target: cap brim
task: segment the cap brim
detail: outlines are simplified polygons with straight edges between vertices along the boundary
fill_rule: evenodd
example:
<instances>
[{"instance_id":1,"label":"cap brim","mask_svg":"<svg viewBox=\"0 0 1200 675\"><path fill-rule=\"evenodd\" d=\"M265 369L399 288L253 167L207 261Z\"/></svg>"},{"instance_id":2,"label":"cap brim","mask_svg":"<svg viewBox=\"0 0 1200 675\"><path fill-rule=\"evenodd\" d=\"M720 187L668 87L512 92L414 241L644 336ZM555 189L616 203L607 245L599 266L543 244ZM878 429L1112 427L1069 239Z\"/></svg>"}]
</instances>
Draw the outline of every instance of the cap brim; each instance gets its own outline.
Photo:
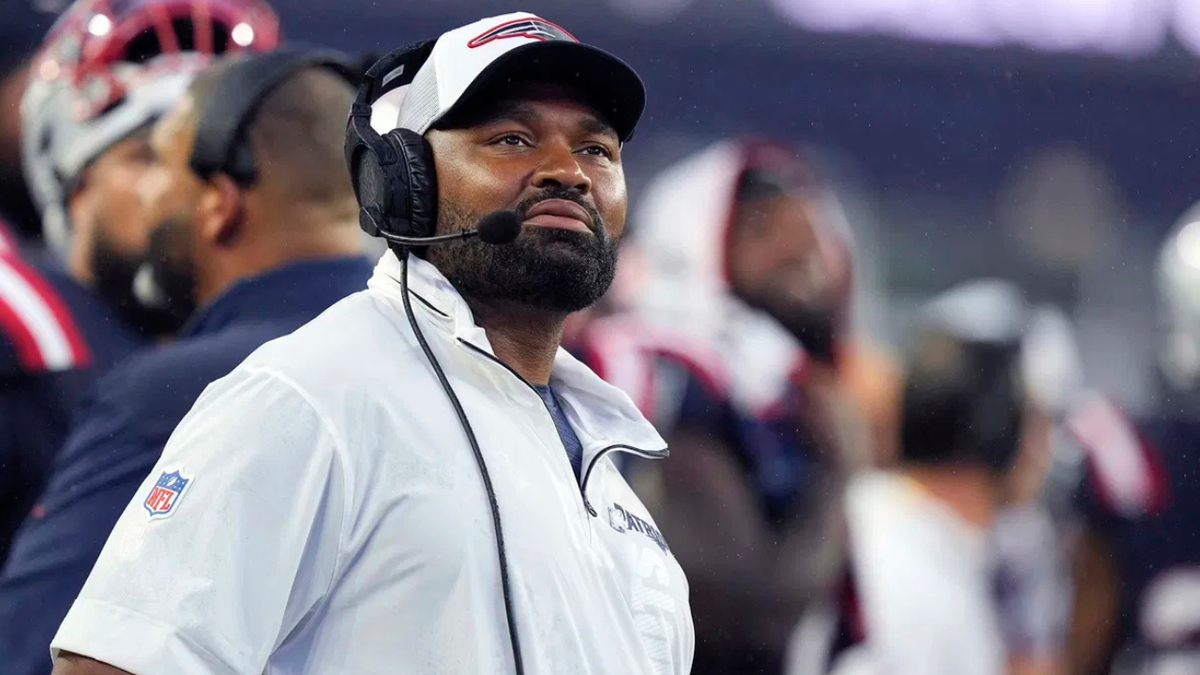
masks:
<instances>
[{"instance_id":1,"label":"cap brim","mask_svg":"<svg viewBox=\"0 0 1200 675\"><path fill-rule=\"evenodd\" d=\"M630 139L645 107L645 86L639 75L628 64L603 50L576 42L554 40L521 45L498 57L479 74L458 99L439 119L469 109L482 93L494 94L508 85L533 81L544 81L564 84L579 92L613 127L622 143Z\"/></svg>"}]
</instances>

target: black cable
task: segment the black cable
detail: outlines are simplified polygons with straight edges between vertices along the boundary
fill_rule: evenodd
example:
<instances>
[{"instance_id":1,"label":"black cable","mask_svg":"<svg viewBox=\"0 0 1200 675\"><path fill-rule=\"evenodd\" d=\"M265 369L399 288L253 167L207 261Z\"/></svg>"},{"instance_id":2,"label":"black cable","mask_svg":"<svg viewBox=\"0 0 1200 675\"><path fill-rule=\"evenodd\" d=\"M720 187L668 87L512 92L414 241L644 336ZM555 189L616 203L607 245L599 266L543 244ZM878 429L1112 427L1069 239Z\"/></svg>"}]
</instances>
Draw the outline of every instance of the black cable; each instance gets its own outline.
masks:
<instances>
[{"instance_id":1,"label":"black cable","mask_svg":"<svg viewBox=\"0 0 1200 675\"><path fill-rule=\"evenodd\" d=\"M498 504L483 456L470 422L458 398L420 329L411 305L408 287L408 251L403 251L400 257L402 266L401 287L405 312L411 327L425 355L455 411L473 452L482 478L492 514L494 530L497 542L497 556L499 564L503 598L516 674L525 675L511 596L507 559Z\"/></svg>"}]
</instances>

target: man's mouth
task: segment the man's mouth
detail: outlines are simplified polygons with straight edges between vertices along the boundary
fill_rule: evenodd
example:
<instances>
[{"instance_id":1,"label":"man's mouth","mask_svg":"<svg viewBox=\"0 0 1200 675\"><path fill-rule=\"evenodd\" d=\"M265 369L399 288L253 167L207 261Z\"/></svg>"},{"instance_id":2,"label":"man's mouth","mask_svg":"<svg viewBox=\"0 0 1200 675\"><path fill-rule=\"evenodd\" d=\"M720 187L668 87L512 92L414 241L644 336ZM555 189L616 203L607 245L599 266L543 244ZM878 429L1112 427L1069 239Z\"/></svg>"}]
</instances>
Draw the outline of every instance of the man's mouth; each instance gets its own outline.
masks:
<instances>
[{"instance_id":1,"label":"man's mouth","mask_svg":"<svg viewBox=\"0 0 1200 675\"><path fill-rule=\"evenodd\" d=\"M591 233L593 224L593 219L586 209L574 202L563 199L548 199L537 203L527 210L523 224L541 227L545 227Z\"/></svg>"}]
</instances>

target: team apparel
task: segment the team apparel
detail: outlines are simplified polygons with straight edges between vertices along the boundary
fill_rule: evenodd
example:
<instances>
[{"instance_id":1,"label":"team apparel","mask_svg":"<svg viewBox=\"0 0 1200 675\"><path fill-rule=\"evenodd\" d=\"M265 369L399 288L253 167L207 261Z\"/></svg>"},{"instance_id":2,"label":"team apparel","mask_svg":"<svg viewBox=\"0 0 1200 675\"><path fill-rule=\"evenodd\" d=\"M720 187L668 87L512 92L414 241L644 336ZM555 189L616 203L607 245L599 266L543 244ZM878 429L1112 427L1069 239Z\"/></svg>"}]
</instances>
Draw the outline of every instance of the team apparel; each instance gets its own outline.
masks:
<instances>
[{"instance_id":1,"label":"team apparel","mask_svg":"<svg viewBox=\"0 0 1200 675\"><path fill-rule=\"evenodd\" d=\"M918 483L900 474L871 470L852 479L846 494L846 516L849 530L851 566L837 600L808 614L798 627L788 672L793 675L998 675L1005 672L1005 649L992 591L992 572L986 532L970 524L926 492Z\"/></svg>"},{"instance_id":2,"label":"team apparel","mask_svg":"<svg viewBox=\"0 0 1200 675\"><path fill-rule=\"evenodd\" d=\"M134 355L97 382L52 467L44 492L14 541L11 558L0 576L0 652L4 657L5 675L43 675L50 672L48 645L79 592L122 511L154 467L171 433L209 383L226 375L260 345L296 329L339 300L363 288L372 268L367 260L353 257L292 263L237 282L195 315L173 344ZM187 476L154 474L154 488L141 499L146 517L163 519L175 512L189 488Z\"/></svg>"},{"instance_id":3,"label":"team apparel","mask_svg":"<svg viewBox=\"0 0 1200 675\"><path fill-rule=\"evenodd\" d=\"M1200 441L1200 421L1183 417L1158 417L1134 423L1110 401L1098 395L1076 409L1065 424L1085 452L1077 504L1089 530L1100 537L1111 551L1120 590L1113 672L1162 674L1200 671L1200 541L1195 536L1196 524L1200 519L1200 493L1194 484L1200 462L1195 448Z\"/></svg>"},{"instance_id":4,"label":"team apparel","mask_svg":"<svg viewBox=\"0 0 1200 675\"><path fill-rule=\"evenodd\" d=\"M85 397L94 379L145 344L143 338L122 323L108 305L72 280L53 263L22 250L0 222L0 567L8 556L10 543L20 523L29 515L67 432L74 412ZM0 653L9 653L3 649L4 637L0 637Z\"/></svg>"},{"instance_id":5,"label":"team apparel","mask_svg":"<svg viewBox=\"0 0 1200 675\"><path fill-rule=\"evenodd\" d=\"M514 671L490 512L476 463L455 413L418 347L403 312L399 259L387 253L366 290L340 302L303 328L258 350L231 374L209 386L171 438L159 462L126 507L87 583L52 643L54 649L80 653L132 672L212 673L500 673ZM434 267L414 257L409 270L413 309L426 337L463 403L490 472L503 524L515 613L526 673L686 674L691 668L693 637L686 580L657 526L611 462L616 452L664 457L664 442L627 398L561 350L549 383L582 448L581 475L577 480L551 414L536 390L497 359L463 299Z\"/></svg>"}]
</instances>

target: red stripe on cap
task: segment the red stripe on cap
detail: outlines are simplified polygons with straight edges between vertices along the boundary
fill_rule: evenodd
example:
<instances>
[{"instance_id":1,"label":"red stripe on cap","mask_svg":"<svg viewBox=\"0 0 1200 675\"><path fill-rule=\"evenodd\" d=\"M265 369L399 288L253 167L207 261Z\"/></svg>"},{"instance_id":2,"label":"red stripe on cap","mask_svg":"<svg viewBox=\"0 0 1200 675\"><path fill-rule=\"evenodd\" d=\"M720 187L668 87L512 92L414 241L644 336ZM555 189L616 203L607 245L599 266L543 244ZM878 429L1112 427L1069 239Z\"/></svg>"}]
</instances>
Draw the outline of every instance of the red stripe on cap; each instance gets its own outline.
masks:
<instances>
[{"instance_id":1,"label":"red stripe on cap","mask_svg":"<svg viewBox=\"0 0 1200 675\"><path fill-rule=\"evenodd\" d=\"M560 32L572 41L579 42L572 34L556 24L537 17L526 17L505 22L485 31L468 42L466 47L474 49L496 40L517 37L525 37L531 39L546 41L545 37L537 33L520 31L503 34L502 29L524 23L541 24Z\"/></svg>"}]
</instances>

